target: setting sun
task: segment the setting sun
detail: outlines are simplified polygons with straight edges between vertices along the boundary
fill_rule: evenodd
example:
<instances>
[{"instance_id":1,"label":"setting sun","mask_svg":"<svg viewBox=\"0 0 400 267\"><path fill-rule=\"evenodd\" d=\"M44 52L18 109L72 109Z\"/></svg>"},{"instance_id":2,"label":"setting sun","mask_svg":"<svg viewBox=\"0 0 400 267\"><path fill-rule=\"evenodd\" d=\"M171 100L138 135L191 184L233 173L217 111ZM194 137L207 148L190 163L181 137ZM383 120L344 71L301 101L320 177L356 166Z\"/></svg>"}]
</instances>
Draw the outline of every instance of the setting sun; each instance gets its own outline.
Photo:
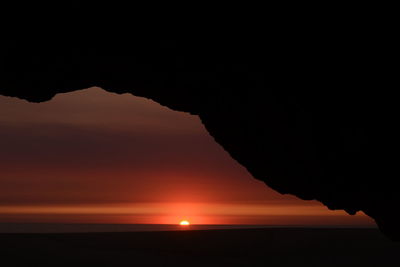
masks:
<instances>
[{"instance_id":1,"label":"setting sun","mask_svg":"<svg viewBox=\"0 0 400 267\"><path fill-rule=\"evenodd\" d=\"M185 220L184 220L180 222L181 227L182 226L186 226L190 225L189 221Z\"/></svg>"}]
</instances>

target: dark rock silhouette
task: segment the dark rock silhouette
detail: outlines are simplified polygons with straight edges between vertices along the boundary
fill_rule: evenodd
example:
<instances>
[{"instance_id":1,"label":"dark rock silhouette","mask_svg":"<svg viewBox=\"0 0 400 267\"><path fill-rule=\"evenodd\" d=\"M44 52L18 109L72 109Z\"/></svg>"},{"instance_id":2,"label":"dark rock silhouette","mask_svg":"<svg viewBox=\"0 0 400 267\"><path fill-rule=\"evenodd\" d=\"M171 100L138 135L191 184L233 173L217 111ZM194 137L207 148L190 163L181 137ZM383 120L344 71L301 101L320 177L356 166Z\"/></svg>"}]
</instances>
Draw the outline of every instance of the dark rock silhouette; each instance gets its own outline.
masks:
<instances>
[{"instance_id":1,"label":"dark rock silhouette","mask_svg":"<svg viewBox=\"0 0 400 267\"><path fill-rule=\"evenodd\" d=\"M0 234L0 252L2 262L9 263L5 266L126 266L262 266L324 266L331 267L342 266L346 267L361 266L366 267L373 266L398 267L400 262L398 255L400 243L387 240L375 229L247 229L184 231L97 233L24 234Z\"/></svg>"},{"instance_id":2,"label":"dark rock silhouette","mask_svg":"<svg viewBox=\"0 0 400 267\"><path fill-rule=\"evenodd\" d=\"M209 132L235 159L249 170L254 177L281 193L295 195L306 200L316 199L331 209L342 209L351 214L361 211L374 218L382 231L392 239L400 240L398 226L400 222L397 215L399 200L397 189L398 164L395 155L399 148L397 123L398 106L391 83L393 71L387 63L391 43L381 31L379 43L370 38L377 33L367 32L336 31L332 28L276 33L259 38L254 35L199 35L168 39L155 36L136 36L134 41L115 38L48 40L5 40L0 45L0 94L37 102L50 100L55 94L97 86L114 93L127 93L152 99L173 109L198 114Z\"/></svg>"}]
</instances>

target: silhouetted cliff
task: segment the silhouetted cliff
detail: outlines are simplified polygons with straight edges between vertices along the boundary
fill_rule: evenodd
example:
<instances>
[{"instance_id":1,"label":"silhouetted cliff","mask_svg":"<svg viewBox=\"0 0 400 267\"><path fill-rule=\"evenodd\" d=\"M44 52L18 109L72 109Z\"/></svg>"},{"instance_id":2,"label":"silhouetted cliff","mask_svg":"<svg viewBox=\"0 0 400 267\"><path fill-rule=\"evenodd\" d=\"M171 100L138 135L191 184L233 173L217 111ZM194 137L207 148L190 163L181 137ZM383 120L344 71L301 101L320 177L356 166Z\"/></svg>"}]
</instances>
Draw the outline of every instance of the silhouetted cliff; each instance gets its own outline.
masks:
<instances>
[{"instance_id":1,"label":"silhouetted cliff","mask_svg":"<svg viewBox=\"0 0 400 267\"><path fill-rule=\"evenodd\" d=\"M128 93L149 98L173 109L198 114L211 135L240 163L257 178L279 192L291 194L307 200L316 199L331 209L343 209L352 215L360 210L375 219L382 231L393 239L400 239L398 227L400 221L397 215L399 200L396 182L398 174L397 161L395 155L399 148L397 123L398 106L391 83L393 71L388 67L386 57L390 47L389 41L386 49L369 40L370 36L362 31L355 35L326 28L322 31L302 31L261 36L232 34L224 36L198 35L167 39L155 36L138 37L133 41L115 38L39 40L5 40L0 45L0 94L17 97L36 102L50 100L55 94L96 86L115 93Z\"/></svg>"}]
</instances>

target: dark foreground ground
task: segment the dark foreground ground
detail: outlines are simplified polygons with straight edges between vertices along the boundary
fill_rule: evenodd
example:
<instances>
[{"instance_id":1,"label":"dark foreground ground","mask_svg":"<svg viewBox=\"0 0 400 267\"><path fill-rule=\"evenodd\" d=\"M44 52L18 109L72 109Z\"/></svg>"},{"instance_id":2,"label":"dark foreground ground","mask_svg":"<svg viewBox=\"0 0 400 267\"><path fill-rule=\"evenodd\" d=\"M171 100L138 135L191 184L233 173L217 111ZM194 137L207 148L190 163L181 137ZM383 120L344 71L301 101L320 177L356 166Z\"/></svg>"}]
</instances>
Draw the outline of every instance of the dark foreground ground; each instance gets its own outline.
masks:
<instances>
[{"instance_id":1,"label":"dark foreground ground","mask_svg":"<svg viewBox=\"0 0 400 267\"><path fill-rule=\"evenodd\" d=\"M292 266L381 266L400 266L400 243L391 242L384 237L375 229L243 229L241 230L174 231L166 232L95 233L63 234L0 234L0 266L136 266Z\"/></svg>"}]
</instances>

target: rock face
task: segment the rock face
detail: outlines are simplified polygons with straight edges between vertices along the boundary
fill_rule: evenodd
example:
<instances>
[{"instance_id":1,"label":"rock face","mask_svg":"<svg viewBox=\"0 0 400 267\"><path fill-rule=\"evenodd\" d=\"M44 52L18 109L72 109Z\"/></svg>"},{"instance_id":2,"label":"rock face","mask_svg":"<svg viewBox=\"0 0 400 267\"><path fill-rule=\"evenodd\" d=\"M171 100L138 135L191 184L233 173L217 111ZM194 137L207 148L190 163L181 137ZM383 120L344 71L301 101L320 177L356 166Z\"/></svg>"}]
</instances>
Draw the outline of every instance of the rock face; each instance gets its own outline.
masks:
<instances>
[{"instance_id":1,"label":"rock face","mask_svg":"<svg viewBox=\"0 0 400 267\"><path fill-rule=\"evenodd\" d=\"M0 45L0 94L37 102L50 100L55 94L97 86L114 93L127 93L152 99L173 109L198 114L209 132L235 159L249 170L254 177L281 193L295 195L303 199L316 199L331 209L342 209L351 214L361 211L374 218L382 231L392 239L400 240L398 209L398 164L395 155L399 151L398 106L391 83L393 70L389 69L385 57L389 50L368 41L367 35L354 36L347 33L335 33L328 29L323 33L291 33L281 39L274 35L263 39L245 35L213 36L189 36L167 39L155 36L137 37L135 42L114 38L108 42L96 41L107 39L26 40L5 40Z\"/></svg>"}]
</instances>

